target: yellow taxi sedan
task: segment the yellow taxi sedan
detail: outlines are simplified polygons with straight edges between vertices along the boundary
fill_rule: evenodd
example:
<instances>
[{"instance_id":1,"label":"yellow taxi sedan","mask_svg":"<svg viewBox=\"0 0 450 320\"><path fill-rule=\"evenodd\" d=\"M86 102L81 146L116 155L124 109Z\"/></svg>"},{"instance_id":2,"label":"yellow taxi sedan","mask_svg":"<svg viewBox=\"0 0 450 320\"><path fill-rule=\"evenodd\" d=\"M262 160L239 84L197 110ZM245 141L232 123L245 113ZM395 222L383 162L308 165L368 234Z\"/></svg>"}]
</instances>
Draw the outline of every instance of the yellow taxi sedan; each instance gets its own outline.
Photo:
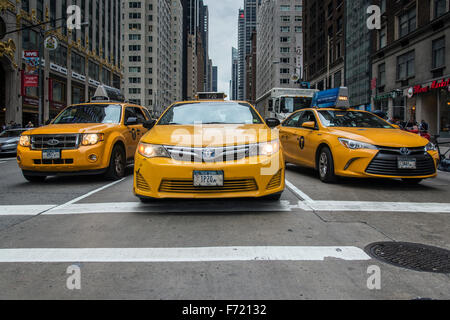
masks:
<instances>
[{"instance_id":1,"label":"yellow taxi sedan","mask_svg":"<svg viewBox=\"0 0 450 320\"><path fill-rule=\"evenodd\" d=\"M435 146L424 138L401 130L369 112L349 109L320 108L309 108L296 112L284 121L280 127L280 138L286 162L317 169L321 180L326 183L336 181L337 176L366 178L370 177L381 178L398 178L412 184L420 183L423 179L436 177L439 157Z\"/></svg>"},{"instance_id":2,"label":"yellow taxi sedan","mask_svg":"<svg viewBox=\"0 0 450 320\"><path fill-rule=\"evenodd\" d=\"M153 199L174 198L235 198L239 197L279 199L285 187L284 178L284 161L277 133L270 128L281 124L275 119L263 120L253 106L244 102L233 102L216 99L177 103L169 107L157 122L146 123L145 126L151 130L141 139L135 157L134 194L145 203Z\"/></svg>"}]
</instances>

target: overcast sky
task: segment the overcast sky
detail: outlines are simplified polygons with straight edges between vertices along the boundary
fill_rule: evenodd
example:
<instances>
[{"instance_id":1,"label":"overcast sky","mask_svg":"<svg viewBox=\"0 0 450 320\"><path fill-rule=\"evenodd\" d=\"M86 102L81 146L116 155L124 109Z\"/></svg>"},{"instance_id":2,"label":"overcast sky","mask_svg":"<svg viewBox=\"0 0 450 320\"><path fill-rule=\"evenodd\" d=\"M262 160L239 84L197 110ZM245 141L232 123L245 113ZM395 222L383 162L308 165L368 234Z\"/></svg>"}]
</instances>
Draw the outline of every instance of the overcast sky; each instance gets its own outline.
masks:
<instances>
[{"instance_id":1,"label":"overcast sky","mask_svg":"<svg viewBox=\"0 0 450 320\"><path fill-rule=\"evenodd\" d=\"M209 28L209 55L212 60L214 65L218 66L218 88L219 92L226 92L229 97L229 82L231 79L231 47L237 47L238 10L243 7L243 0L204 0L204 4L208 5L210 21Z\"/></svg>"}]
</instances>

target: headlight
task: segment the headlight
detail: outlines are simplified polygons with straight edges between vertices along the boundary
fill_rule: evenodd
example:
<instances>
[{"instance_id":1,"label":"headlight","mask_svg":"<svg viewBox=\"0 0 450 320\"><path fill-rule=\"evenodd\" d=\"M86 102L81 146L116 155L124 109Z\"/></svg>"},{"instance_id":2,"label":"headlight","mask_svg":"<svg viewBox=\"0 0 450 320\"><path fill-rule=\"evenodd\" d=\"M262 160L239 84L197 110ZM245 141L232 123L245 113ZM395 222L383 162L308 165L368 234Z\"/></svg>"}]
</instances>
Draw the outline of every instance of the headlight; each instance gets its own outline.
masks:
<instances>
[{"instance_id":1,"label":"headlight","mask_svg":"<svg viewBox=\"0 0 450 320\"><path fill-rule=\"evenodd\" d=\"M348 139L340 138L339 137L339 141L346 147L352 150L364 149L368 149L377 150L378 148L376 146L362 142Z\"/></svg>"},{"instance_id":2,"label":"headlight","mask_svg":"<svg viewBox=\"0 0 450 320\"><path fill-rule=\"evenodd\" d=\"M164 146L143 143L139 143L138 148L138 153L143 156L147 158L155 158L159 157L164 158L171 158L170 154L168 152L165 148Z\"/></svg>"},{"instance_id":3,"label":"headlight","mask_svg":"<svg viewBox=\"0 0 450 320\"><path fill-rule=\"evenodd\" d=\"M24 135L23 134L20 138L19 142L20 146L25 147L30 147L31 144L31 140L30 136Z\"/></svg>"},{"instance_id":4,"label":"headlight","mask_svg":"<svg viewBox=\"0 0 450 320\"><path fill-rule=\"evenodd\" d=\"M103 141L103 134L83 134L82 137L82 144L83 146L87 146L94 145L101 141Z\"/></svg>"},{"instance_id":5,"label":"headlight","mask_svg":"<svg viewBox=\"0 0 450 320\"><path fill-rule=\"evenodd\" d=\"M437 149L436 145L431 142L430 142L425 146L425 150L426 152L429 151L436 151Z\"/></svg>"},{"instance_id":6,"label":"headlight","mask_svg":"<svg viewBox=\"0 0 450 320\"><path fill-rule=\"evenodd\" d=\"M274 141L264 143L260 143L258 146L258 154L260 155L269 156L277 153L280 149L280 144L278 140L274 140Z\"/></svg>"}]
</instances>

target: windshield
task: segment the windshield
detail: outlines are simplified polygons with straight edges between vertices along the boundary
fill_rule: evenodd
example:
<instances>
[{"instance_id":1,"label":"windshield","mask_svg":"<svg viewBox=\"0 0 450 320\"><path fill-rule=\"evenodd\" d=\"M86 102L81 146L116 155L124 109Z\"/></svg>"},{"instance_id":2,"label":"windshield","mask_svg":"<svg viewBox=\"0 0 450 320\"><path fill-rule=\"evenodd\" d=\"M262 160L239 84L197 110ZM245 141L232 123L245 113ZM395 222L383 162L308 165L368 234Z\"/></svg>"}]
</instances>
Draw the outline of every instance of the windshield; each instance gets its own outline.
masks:
<instances>
[{"instance_id":1,"label":"windshield","mask_svg":"<svg viewBox=\"0 0 450 320\"><path fill-rule=\"evenodd\" d=\"M318 111L319 117L322 124L327 127L344 127L367 128L377 128L392 129L393 127L388 123L370 113L365 112L353 111L342 111L324 110L322 111Z\"/></svg>"},{"instance_id":2,"label":"windshield","mask_svg":"<svg viewBox=\"0 0 450 320\"><path fill-rule=\"evenodd\" d=\"M207 124L261 124L263 123L261 119L253 108L247 104L244 103L208 102L196 103L177 105L172 106L163 116L157 125L193 125L198 123Z\"/></svg>"},{"instance_id":3,"label":"windshield","mask_svg":"<svg viewBox=\"0 0 450 320\"><path fill-rule=\"evenodd\" d=\"M16 130L12 131L5 131L0 134L0 138L9 138L18 137L25 131L21 131Z\"/></svg>"},{"instance_id":4,"label":"windshield","mask_svg":"<svg viewBox=\"0 0 450 320\"><path fill-rule=\"evenodd\" d=\"M69 107L62 112L51 124L65 124L88 123L95 123L116 124L120 123L122 107L119 105L98 105L91 104L87 105L81 105L73 106Z\"/></svg>"},{"instance_id":5,"label":"windshield","mask_svg":"<svg viewBox=\"0 0 450 320\"><path fill-rule=\"evenodd\" d=\"M302 97L286 97L281 99L281 109L282 113L292 113L294 112L305 108L309 108L311 106L312 98Z\"/></svg>"}]
</instances>

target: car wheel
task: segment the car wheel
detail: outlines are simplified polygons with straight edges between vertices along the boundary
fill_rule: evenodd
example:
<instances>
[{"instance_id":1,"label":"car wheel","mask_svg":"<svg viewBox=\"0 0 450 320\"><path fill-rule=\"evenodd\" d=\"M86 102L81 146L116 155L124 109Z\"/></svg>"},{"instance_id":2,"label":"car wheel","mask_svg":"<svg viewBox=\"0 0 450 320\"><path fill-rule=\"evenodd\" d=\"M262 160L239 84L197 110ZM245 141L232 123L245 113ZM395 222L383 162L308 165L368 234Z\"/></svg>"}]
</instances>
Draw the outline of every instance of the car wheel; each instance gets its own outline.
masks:
<instances>
[{"instance_id":1,"label":"car wheel","mask_svg":"<svg viewBox=\"0 0 450 320\"><path fill-rule=\"evenodd\" d=\"M115 145L111 154L110 164L106 173L106 177L109 179L114 180L118 180L122 179L125 175L126 162L125 157L125 152L121 146L120 145Z\"/></svg>"},{"instance_id":2,"label":"car wheel","mask_svg":"<svg viewBox=\"0 0 450 320\"><path fill-rule=\"evenodd\" d=\"M334 167L334 163L332 155L330 149L327 147L323 147L320 152L319 154L317 166L318 167L320 180L325 183L329 183L336 182L337 179L335 174Z\"/></svg>"},{"instance_id":3,"label":"car wheel","mask_svg":"<svg viewBox=\"0 0 450 320\"><path fill-rule=\"evenodd\" d=\"M283 192L279 192L281 193L278 193L266 196L263 198L264 200L273 201L279 201L281 198Z\"/></svg>"},{"instance_id":4,"label":"car wheel","mask_svg":"<svg viewBox=\"0 0 450 320\"><path fill-rule=\"evenodd\" d=\"M416 185L420 184L423 180L424 179L402 179L403 182L409 185Z\"/></svg>"},{"instance_id":5,"label":"car wheel","mask_svg":"<svg viewBox=\"0 0 450 320\"><path fill-rule=\"evenodd\" d=\"M43 182L45 181L47 177L45 176L32 176L24 174L23 173L24 178L28 181L32 183L38 183Z\"/></svg>"}]
</instances>

